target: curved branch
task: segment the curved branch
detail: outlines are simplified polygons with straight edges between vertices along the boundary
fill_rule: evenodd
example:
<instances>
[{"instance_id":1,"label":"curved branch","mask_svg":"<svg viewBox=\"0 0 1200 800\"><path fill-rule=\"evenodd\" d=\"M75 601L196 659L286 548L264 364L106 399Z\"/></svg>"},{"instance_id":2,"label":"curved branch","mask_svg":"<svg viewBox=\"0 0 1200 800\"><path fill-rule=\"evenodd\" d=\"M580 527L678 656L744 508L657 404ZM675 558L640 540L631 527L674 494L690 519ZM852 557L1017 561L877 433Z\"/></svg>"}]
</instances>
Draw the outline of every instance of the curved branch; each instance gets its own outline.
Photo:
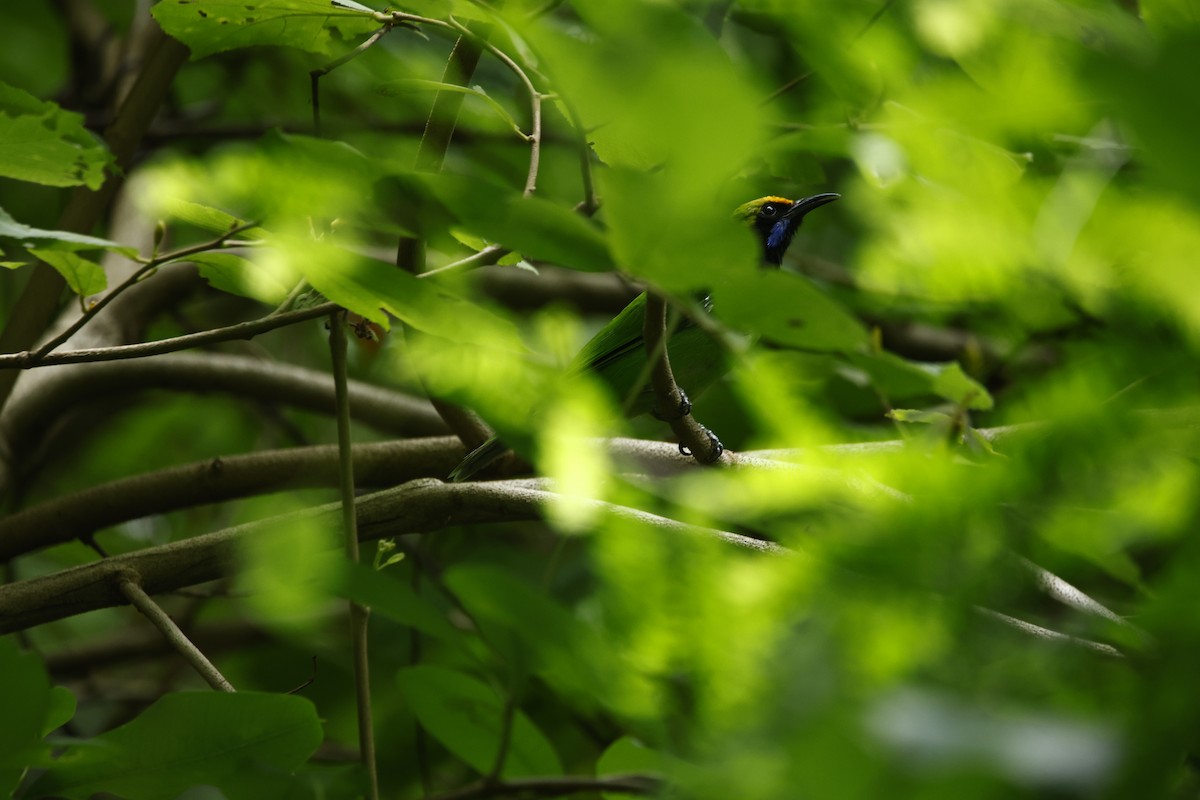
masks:
<instances>
[{"instance_id":1,"label":"curved branch","mask_svg":"<svg viewBox=\"0 0 1200 800\"><path fill-rule=\"evenodd\" d=\"M327 315L339 307L334 302L269 316L233 325L155 341L107 347L73 350L61 353L50 353L46 347L34 352L27 351L0 355L0 369L28 369L47 366L83 363L94 363L141 358L185 350L233 340L248 340L260 334L290 325ZM88 321L92 316L83 316L79 320Z\"/></svg>"},{"instance_id":2,"label":"curved branch","mask_svg":"<svg viewBox=\"0 0 1200 800\"><path fill-rule=\"evenodd\" d=\"M0 420L0 441L6 439L12 453L20 454L66 409L85 402L91 404L104 397L152 389L163 389L196 392L222 392L279 405L292 406L324 414L332 413L334 406L333 388L326 374L299 367L250 357L213 353L177 353L155 358L80 365L63 370L53 382L36 386L14 398ZM426 401L357 381L350 381L351 416L379 431L399 436L441 435L447 428Z\"/></svg>"},{"instance_id":3,"label":"curved branch","mask_svg":"<svg viewBox=\"0 0 1200 800\"><path fill-rule=\"evenodd\" d=\"M291 528L301 521L334 529L340 517L342 504L335 502L173 543L113 557L44 576L0 586L0 635L103 608L124 605L128 602L115 583L130 571L137 573L147 594L171 591L233 575L238 568L240 551L246 539L270 530ZM428 533L459 525L537 520L543 519L545 503L558 496L520 482L446 484L434 479L420 479L358 499L356 515L361 540L414 533ZM762 552L790 552L778 546L732 533L689 525L650 513L597 501L588 501L599 510L668 532L713 537L737 546Z\"/></svg>"},{"instance_id":4,"label":"curved branch","mask_svg":"<svg viewBox=\"0 0 1200 800\"><path fill-rule=\"evenodd\" d=\"M338 449L336 444L264 451L201 461L111 481L35 505L0 519L0 561L82 537L121 523L151 515L256 495L303 488L336 488L338 484ZM445 476L467 452L456 437L449 436L354 445L353 466L358 486L393 486L416 478Z\"/></svg>"}]
</instances>

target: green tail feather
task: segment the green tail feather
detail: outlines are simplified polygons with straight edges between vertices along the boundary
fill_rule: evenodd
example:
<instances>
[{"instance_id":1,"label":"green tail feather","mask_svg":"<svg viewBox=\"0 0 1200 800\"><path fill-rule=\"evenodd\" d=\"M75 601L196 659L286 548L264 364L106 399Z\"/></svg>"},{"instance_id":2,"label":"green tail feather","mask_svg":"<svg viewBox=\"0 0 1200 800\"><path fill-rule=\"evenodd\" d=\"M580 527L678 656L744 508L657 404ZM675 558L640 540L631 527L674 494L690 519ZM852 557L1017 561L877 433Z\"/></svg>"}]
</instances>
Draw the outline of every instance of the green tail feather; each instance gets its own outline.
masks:
<instances>
[{"instance_id":1,"label":"green tail feather","mask_svg":"<svg viewBox=\"0 0 1200 800\"><path fill-rule=\"evenodd\" d=\"M474 475L492 465L505 455L509 449L497 436L493 436L467 455L451 472L448 477L449 481L457 483L471 479Z\"/></svg>"}]
</instances>

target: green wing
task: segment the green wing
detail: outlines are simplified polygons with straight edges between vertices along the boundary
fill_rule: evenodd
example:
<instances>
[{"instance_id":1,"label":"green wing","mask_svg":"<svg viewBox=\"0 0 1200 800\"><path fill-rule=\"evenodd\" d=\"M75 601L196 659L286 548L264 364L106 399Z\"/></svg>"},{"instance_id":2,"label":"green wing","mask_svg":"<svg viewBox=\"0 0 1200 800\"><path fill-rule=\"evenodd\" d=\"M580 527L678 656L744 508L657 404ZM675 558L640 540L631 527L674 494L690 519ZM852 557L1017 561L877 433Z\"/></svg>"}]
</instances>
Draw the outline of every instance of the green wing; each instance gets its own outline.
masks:
<instances>
[{"instance_id":1,"label":"green wing","mask_svg":"<svg viewBox=\"0 0 1200 800\"><path fill-rule=\"evenodd\" d=\"M586 343L576 355L571 364L571 370L591 371L602 375L607 367L620 359L640 351L644 352L643 336L644 310L647 298L646 293L642 293L632 301Z\"/></svg>"},{"instance_id":2,"label":"green wing","mask_svg":"<svg viewBox=\"0 0 1200 800\"><path fill-rule=\"evenodd\" d=\"M646 297L645 292L636 298L616 317L603 327L580 351L572 362L571 369L592 372L610 387L619 401L624 402L635 389L635 384L642 375L646 362L643 332ZM668 351L677 382L689 395L696 396L728 371L724 352L711 337L685 318L676 329L669 343ZM653 392L648 382L640 387L629 410L631 416L650 411L654 404Z\"/></svg>"}]
</instances>

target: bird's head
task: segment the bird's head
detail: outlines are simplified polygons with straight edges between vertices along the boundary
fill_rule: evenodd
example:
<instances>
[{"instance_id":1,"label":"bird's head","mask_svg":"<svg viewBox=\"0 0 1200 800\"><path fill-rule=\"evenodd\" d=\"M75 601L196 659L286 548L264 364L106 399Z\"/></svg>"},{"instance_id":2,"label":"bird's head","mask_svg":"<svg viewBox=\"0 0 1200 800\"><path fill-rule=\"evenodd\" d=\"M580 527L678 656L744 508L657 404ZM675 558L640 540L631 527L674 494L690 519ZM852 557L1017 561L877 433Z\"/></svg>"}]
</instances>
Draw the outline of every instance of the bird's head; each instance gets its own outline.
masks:
<instances>
[{"instance_id":1,"label":"bird's head","mask_svg":"<svg viewBox=\"0 0 1200 800\"><path fill-rule=\"evenodd\" d=\"M739 206L735 211L735 218L744 221L753 227L762 245L766 263L773 266L781 265L783 256L805 215L812 210L840 198L837 193L823 193L795 201L775 196L762 197Z\"/></svg>"}]
</instances>

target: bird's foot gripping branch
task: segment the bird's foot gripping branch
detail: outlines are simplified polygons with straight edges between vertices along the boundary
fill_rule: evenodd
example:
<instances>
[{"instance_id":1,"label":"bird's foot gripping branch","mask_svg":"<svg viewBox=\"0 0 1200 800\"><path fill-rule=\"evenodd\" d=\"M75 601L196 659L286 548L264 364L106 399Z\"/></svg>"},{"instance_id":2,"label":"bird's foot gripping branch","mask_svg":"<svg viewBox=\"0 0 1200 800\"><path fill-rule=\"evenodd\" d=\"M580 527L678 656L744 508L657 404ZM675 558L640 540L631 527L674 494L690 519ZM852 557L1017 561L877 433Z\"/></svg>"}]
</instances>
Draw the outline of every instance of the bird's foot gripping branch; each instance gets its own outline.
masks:
<instances>
[{"instance_id":1,"label":"bird's foot gripping branch","mask_svg":"<svg viewBox=\"0 0 1200 800\"><path fill-rule=\"evenodd\" d=\"M651 412L653 416L661 421L671 421L681 419L691 415L692 404L690 399L683 388L676 386L677 397L677 401L674 408L664 412L656 405Z\"/></svg>"},{"instance_id":2,"label":"bird's foot gripping branch","mask_svg":"<svg viewBox=\"0 0 1200 800\"><path fill-rule=\"evenodd\" d=\"M691 416L691 404L686 395L675 382L665 342L666 332L666 305L664 299L651 291L647 295L644 313L643 336L647 357L651 365L650 379L655 396L655 408L662 409L677 403L678 416L663 420L668 422L679 440L680 452L685 455L690 455L703 464L711 464L717 462L724 452L724 447L716 436Z\"/></svg>"}]
</instances>

